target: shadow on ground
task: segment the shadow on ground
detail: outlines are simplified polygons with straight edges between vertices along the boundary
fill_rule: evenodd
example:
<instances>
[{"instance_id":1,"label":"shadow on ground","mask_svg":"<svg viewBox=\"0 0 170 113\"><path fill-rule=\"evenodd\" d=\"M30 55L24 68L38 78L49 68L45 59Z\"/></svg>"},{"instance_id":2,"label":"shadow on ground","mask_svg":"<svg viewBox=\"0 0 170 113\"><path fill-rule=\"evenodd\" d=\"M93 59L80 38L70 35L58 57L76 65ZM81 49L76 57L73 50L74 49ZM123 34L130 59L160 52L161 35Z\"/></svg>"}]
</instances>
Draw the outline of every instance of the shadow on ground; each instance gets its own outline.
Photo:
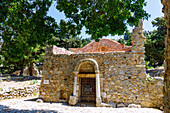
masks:
<instances>
[{"instance_id":1,"label":"shadow on ground","mask_svg":"<svg viewBox=\"0 0 170 113\"><path fill-rule=\"evenodd\" d=\"M50 110L33 110L35 109L31 110L22 110L10 108L8 106L0 105L0 113L60 113L58 111Z\"/></svg>"},{"instance_id":2,"label":"shadow on ground","mask_svg":"<svg viewBox=\"0 0 170 113\"><path fill-rule=\"evenodd\" d=\"M83 102L79 102L78 104L73 107L96 107L96 104L94 103ZM51 103L49 104L55 103L59 103L65 106L72 106L67 103L69 102L47 102L43 101L43 103ZM29 101L36 102L37 99L40 99L38 98L30 98L32 99L23 100L25 101Z\"/></svg>"},{"instance_id":3,"label":"shadow on ground","mask_svg":"<svg viewBox=\"0 0 170 113\"><path fill-rule=\"evenodd\" d=\"M25 82L23 81L34 80L41 80L41 77L33 76L20 76L14 75L10 75L6 76L8 75L2 75L4 76L0 76L0 79L4 81L9 81L22 82L22 81Z\"/></svg>"}]
</instances>

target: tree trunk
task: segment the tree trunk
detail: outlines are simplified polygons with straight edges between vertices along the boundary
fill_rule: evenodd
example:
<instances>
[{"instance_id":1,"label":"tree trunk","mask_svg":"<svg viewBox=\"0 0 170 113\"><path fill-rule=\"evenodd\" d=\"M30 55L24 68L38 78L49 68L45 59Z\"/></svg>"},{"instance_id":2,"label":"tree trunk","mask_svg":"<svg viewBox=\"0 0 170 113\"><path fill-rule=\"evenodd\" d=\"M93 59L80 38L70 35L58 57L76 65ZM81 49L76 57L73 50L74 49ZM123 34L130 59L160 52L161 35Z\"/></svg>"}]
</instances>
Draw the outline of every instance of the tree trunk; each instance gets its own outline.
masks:
<instances>
[{"instance_id":1,"label":"tree trunk","mask_svg":"<svg viewBox=\"0 0 170 113\"><path fill-rule=\"evenodd\" d=\"M163 6L163 11L165 14L165 22L167 27L165 37L166 35L165 42L165 55L164 53L165 62L164 69L165 67L164 83L163 93L164 95L163 101L164 105L164 113L170 113L170 95L169 97L170 93L170 89L169 91L170 87L170 53L169 55L170 51L170 1L168 0L161 0L162 3L164 7Z\"/></svg>"},{"instance_id":2,"label":"tree trunk","mask_svg":"<svg viewBox=\"0 0 170 113\"><path fill-rule=\"evenodd\" d=\"M23 75L24 69L25 59L23 59L21 70L20 75Z\"/></svg>"},{"instance_id":3,"label":"tree trunk","mask_svg":"<svg viewBox=\"0 0 170 113\"><path fill-rule=\"evenodd\" d=\"M33 76L33 62L30 63L29 72L30 76Z\"/></svg>"}]
</instances>

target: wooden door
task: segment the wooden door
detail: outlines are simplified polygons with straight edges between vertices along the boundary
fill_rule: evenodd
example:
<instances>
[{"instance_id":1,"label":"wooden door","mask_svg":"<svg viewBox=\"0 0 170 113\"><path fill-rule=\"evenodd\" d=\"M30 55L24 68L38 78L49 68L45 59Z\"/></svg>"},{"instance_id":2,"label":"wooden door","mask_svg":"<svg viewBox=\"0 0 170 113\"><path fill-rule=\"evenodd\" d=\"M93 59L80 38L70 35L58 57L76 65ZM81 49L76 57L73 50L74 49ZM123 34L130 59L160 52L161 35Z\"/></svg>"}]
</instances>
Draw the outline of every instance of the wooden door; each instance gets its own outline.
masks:
<instances>
[{"instance_id":1,"label":"wooden door","mask_svg":"<svg viewBox=\"0 0 170 113\"><path fill-rule=\"evenodd\" d=\"M96 98L96 82L95 78L81 78L81 92L80 101L83 102L95 102Z\"/></svg>"}]
</instances>

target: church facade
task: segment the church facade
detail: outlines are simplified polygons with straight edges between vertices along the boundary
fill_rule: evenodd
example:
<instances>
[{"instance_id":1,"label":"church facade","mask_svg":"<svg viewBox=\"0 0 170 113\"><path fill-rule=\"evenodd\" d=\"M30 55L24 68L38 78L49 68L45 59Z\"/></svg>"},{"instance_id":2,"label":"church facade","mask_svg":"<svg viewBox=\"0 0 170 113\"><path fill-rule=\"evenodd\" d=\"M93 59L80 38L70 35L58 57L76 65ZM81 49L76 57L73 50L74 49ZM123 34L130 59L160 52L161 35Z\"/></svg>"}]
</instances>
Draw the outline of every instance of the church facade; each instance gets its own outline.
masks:
<instances>
[{"instance_id":1,"label":"church facade","mask_svg":"<svg viewBox=\"0 0 170 113\"><path fill-rule=\"evenodd\" d=\"M71 48L68 50L54 46L52 47L48 46L46 50L45 59L43 65L43 72L41 84L40 89L40 95L39 97L48 102L67 102L71 105L75 105L80 102L92 102L96 103L96 106L111 106L111 103L127 105L130 104L139 104L145 107L158 107L162 105L162 85L158 84L159 80L155 80L148 84L147 81L144 57L144 51L145 53L144 45L145 37L143 36L142 19L137 27L133 30L132 46L126 46L110 39L102 39L98 42L94 41L82 48ZM154 91L153 89L159 89L158 91Z\"/></svg>"}]
</instances>

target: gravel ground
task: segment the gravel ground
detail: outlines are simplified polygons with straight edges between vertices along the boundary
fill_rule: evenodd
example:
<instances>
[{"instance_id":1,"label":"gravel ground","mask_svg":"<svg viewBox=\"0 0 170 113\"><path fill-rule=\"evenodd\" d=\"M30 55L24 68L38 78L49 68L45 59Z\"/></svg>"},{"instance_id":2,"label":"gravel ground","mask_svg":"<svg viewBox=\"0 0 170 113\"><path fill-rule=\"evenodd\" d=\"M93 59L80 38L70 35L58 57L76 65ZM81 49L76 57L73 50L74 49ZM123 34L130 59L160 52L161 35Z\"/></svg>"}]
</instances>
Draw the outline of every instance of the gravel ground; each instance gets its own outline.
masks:
<instances>
[{"instance_id":1,"label":"gravel ground","mask_svg":"<svg viewBox=\"0 0 170 113\"><path fill-rule=\"evenodd\" d=\"M18 87L22 87L29 86L31 81L31 80L27 81L12 81L8 82L6 81L0 82L0 88L9 88ZM40 85L41 80L35 80L38 82L34 84L36 85Z\"/></svg>"},{"instance_id":2,"label":"gravel ground","mask_svg":"<svg viewBox=\"0 0 170 113\"><path fill-rule=\"evenodd\" d=\"M86 107L74 106L70 106L64 103L38 103L34 100L29 100L37 97L30 97L28 98L16 99L12 99L4 100L0 101L0 113L164 113L161 111L156 109L150 108L115 108L97 107Z\"/></svg>"}]
</instances>

